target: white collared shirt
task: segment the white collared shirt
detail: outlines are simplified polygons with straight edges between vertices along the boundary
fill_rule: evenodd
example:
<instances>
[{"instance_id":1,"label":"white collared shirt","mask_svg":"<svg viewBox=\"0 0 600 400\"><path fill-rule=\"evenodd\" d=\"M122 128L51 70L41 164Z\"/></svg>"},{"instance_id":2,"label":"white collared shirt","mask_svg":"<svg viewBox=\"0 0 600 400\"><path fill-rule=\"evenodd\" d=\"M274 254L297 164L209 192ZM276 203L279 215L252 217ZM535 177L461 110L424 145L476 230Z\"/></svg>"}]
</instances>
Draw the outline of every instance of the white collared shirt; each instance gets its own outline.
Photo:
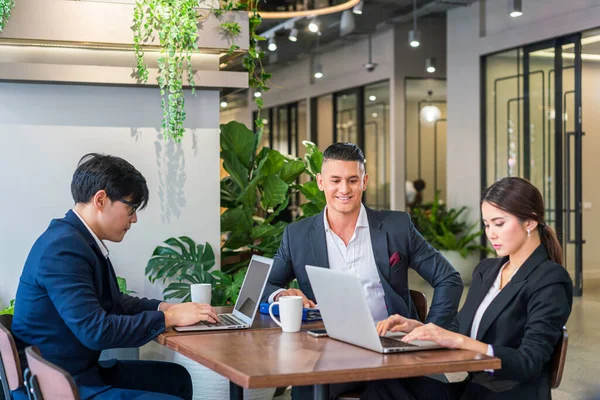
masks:
<instances>
[{"instance_id":1,"label":"white collared shirt","mask_svg":"<svg viewBox=\"0 0 600 400\"><path fill-rule=\"evenodd\" d=\"M385 302L384 293L374 257L367 214L365 207L362 203L353 235L346 246L342 239L332 231L327 219L327 206L324 213L324 221L329 267L330 269L354 274L360 279L373 321L379 321L387 318L388 314Z\"/></svg>"},{"instance_id":2,"label":"white collared shirt","mask_svg":"<svg viewBox=\"0 0 600 400\"><path fill-rule=\"evenodd\" d=\"M387 307L385 303L384 293L374 257L367 214L365 208L362 203L354 233L347 246L331 229L327 217L327 205L323 214L327 248L329 269L352 273L359 277L373 320L378 321L388 318ZM272 303L277 294L286 289L279 289L270 295L268 301Z\"/></svg>"},{"instance_id":3,"label":"white collared shirt","mask_svg":"<svg viewBox=\"0 0 600 400\"><path fill-rule=\"evenodd\" d=\"M101 241L80 215L73 209L72 208L73 213L77 216L88 230L96 242L102 253L105 258L108 259L109 255L109 251L105 244Z\"/></svg>"},{"instance_id":4,"label":"white collared shirt","mask_svg":"<svg viewBox=\"0 0 600 400\"><path fill-rule=\"evenodd\" d=\"M482 318L485 312L493 301L501 291L500 287L501 283L502 272L508 264L508 262L503 265L498 274L494 282L486 295L479 306L474 316L473 322L471 327L470 336L472 339L476 339L479 329ZM487 355L493 356L494 354L492 345L488 345ZM509 282L517 271L517 268L509 277L507 282Z\"/></svg>"}]
</instances>

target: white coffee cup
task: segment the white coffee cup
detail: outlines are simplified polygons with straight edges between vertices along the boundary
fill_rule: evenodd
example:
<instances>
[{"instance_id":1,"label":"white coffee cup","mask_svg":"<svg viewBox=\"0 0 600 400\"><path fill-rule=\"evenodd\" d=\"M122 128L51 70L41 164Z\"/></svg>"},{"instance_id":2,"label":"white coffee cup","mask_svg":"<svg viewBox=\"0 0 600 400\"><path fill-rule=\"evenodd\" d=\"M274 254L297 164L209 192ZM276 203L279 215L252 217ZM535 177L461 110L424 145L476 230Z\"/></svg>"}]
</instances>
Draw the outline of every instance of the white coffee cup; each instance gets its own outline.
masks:
<instances>
[{"instance_id":1,"label":"white coffee cup","mask_svg":"<svg viewBox=\"0 0 600 400\"><path fill-rule=\"evenodd\" d=\"M193 284L190 286L191 296L191 301L198 303L211 304L212 287L211 284L203 283L205 284Z\"/></svg>"},{"instance_id":2,"label":"white coffee cup","mask_svg":"<svg viewBox=\"0 0 600 400\"><path fill-rule=\"evenodd\" d=\"M277 302L270 304L269 309L269 313L272 319L282 328L283 332L296 332L300 331L302 319L303 297L299 296L281 296ZM279 305L279 314L281 321L277 320L272 311L273 307L277 304Z\"/></svg>"}]
</instances>

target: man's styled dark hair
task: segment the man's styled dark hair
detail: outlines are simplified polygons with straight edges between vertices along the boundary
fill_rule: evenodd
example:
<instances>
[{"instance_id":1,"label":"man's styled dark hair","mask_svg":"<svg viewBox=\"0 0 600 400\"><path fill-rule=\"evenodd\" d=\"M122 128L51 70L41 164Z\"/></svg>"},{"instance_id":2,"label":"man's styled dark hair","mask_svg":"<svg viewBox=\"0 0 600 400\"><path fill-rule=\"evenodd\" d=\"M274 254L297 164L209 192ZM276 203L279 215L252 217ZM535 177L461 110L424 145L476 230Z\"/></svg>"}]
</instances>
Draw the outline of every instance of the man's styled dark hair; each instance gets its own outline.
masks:
<instances>
[{"instance_id":1,"label":"man's styled dark hair","mask_svg":"<svg viewBox=\"0 0 600 400\"><path fill-rule=\"evenodd\" d=\"M365 160L363 152L358 146L352 143L344 142L339 142L329 146L323 153L323 161L331 160L346 161L358 161L365 169Z\"/></svg>"},{"instance_id":2,"label":"man's styled dark hair","mask_svg":"<svg viewBox=\"0 0 600 400\"><path fill-rule=\"evenodd\" d=\"M71 191L75 203L88 203L98 191L105 190L109 199L116 201L124 199L136 206L140 210L146 207L149 197L149 192L145 178L133 165L121 158L113 156L95 153L88 153L81 158L74 173L71 184Z\"/></svg>"}]
</instances>

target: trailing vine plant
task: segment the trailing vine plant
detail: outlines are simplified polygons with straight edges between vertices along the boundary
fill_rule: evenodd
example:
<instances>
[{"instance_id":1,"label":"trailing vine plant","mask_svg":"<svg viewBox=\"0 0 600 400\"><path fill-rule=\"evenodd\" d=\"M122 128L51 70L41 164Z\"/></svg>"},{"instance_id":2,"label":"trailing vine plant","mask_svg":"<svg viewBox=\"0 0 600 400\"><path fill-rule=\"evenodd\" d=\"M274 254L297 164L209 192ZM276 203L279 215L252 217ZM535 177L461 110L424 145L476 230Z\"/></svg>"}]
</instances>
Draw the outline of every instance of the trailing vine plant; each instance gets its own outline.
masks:
<instances>
[{"instance_id":1,"label":"trailing vine plant","mask_svg":"<svg viewBox=\"0 0 600 400\"><path fill-rule=\"evenodd\" d=\"M2 32L3 31L10 16L11 9L13 8L15 4L14 0L0 0L0 32Z\"/></svg>"},{"instance_id":2,"label":"trailing vine plant","mask_svg":"<svg viewBox=\"0 0 600 400\"><path fill-rule=\"evenodd\" d=\"M136 74L140 82L147 83L149 76L148 67L144 57L144 45L157 33L160 41L160 56L158 60L158 76L157 81L160 91L163 114L162 127L165 138L172 138L179 143L184 136L185 106L185 100L183 92L183 78L186 74L192 93L195 94L195 86L191 58L193 53L197 51L198 23L208 18L208 15L199 15L203 10L198 10L198 0L137 0L134 10L133 26L134 36L134 47L137 63ZM249 74L249 86L262 92L269 90L268 84L271 74L266 73L262 63L265 53L259 49L258 44L266 39L255 33L262 21L257 8L259 0L252 0L242 3L237 0L221 0L221 8L214 8L209 11L221 19L229 11L249 10L249 50L242 60L242 64ZM241 34L241 26L236 21L221 21L220 29L232 40ZM260 112L263 107L263 99L255 98L258 109L258 116L255 122L257 130L262 130L263 126ZM232 43L228 51L228 55L235 53L240 47ZM2 2L14 0L0 0Z\"/></svg>"}]
</instances>

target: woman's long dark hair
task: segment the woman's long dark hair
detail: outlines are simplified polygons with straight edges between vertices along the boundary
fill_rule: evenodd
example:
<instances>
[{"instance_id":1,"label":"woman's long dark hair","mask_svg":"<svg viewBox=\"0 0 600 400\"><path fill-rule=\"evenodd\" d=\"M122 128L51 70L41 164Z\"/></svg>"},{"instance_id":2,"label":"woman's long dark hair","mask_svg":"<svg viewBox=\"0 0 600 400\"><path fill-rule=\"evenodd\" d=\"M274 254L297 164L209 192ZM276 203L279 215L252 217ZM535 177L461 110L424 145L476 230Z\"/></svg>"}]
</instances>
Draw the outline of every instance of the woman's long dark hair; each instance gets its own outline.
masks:
<instances>
[{"instance_id":1,"label":"woman's long dark hair","mask_svg":"<svg viewBox=\"0 0 600 400\"><path fill-rule=\"evenodd\" d=\"M558 264L563 265L563 253L561 245L553 229L544 222L544 202L541 193L532 183L525 179L516 177L507 177L499 180L484 191L481 198L481 203L487 202L504 211L517 217L522 223L528 220L535 220L538 224L538 230L542 244L545 246L551 260Z\"/></svg>"}]
</instances>

